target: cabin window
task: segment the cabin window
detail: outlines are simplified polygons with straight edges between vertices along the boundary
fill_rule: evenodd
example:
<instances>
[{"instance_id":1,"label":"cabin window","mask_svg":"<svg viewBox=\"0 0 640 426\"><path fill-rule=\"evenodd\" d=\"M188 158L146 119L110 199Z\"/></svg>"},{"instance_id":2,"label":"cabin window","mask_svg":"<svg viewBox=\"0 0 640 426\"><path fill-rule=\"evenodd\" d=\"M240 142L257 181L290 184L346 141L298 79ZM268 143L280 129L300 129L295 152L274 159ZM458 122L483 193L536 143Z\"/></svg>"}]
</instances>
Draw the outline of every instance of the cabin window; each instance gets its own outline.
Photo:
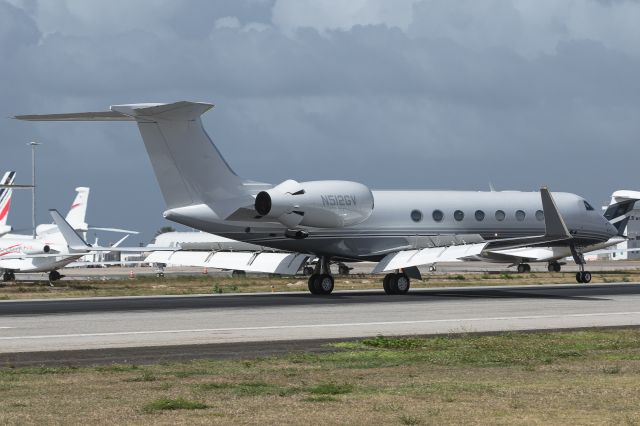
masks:
<instances>
[{"instance_id":1,"label":"cabin window","mask_svg":"<svg viewBox=\"0 0 640 426\"><path fill-rule=\"evenodd\" d=\"M526 217L526 213L525 212L521 210L517 210L515 214L517 221L524 221L525 217Z\"/></svg>"},{"instance_id":2,"label":"cabin window","mask_svg":"<svg viewBox=\"0 0 640 426\"><path fill-rule=\"evenodd\" d=\"M422 220L423 216L421 211L419 210L414 210L416 209L412 210L410 215L412 220L415 222L419 222Z\"/></svg>"},{"instance_id":3,"label":"cabin window","mask_svg":"<svg viewBox=\"0 0 640 426\"><path fill-rule=\"evenodd\" d=\"M584 205L587 211L592 211L595 209L585 200L583 200Z\"/></svg>"},{"instance_id":4,"label":"cabin window","mask_svg":"<svg viewBox=\"0 0 640 426\"><path fill-rule=\"evenodd\" d=\"M481 210L476 210L475 213L475 219L478 221L483 221L485 217L485 213Z\"/></svg>"},{"instance_id":5,"label":"cabin window","mask_svg":"<svg viewBox=\"0 0 640 426\"><path fill-rule=\"evenodd\" d=\"M454 213L454 219L457 221L462 221L464 218L464 213L460 210L456 210Z\"/></svg>"},{"instance_id":6,"label":"cabin window","mask_svg":"<svg viewBox=\"0 0 640 426\"><path fill-rule=\"evenodd\" d=\"M535 214L536 219L539 221L544 221L544 212L541 210L537 210Z\"/></svg>"},{"instance_id":7,"label":"cabin window","mask_svg":"<svg viewBox=\"0 0 640 426\"><path fill-rule=\"evenodd\" d=\"M444 215L442 211L438 210L434 210L432 214L433 220L437 222L441 222L443 219Z\"/></svg>"},{"instance_id":8,"label":"cabin window","mask_svg":"<svg viewBox=\"0 0 640 426\"><path fill-rule=\"evenodd\" d=\"M501 221L503 221L504 220L506 216L505 212L501 210L497 210L495 213L495 216L496 220Z\"/></svg>"}]
</instances>

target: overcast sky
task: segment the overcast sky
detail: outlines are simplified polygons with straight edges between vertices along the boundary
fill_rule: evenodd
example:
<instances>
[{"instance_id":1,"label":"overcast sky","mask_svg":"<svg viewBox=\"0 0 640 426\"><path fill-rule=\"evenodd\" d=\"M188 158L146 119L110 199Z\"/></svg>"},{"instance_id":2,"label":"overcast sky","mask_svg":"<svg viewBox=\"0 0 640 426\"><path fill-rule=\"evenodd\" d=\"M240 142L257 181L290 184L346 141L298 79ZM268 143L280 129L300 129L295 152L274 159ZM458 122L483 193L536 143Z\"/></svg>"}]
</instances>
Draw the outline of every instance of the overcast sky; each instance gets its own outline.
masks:
<instances>
[{"instance_id":1,"label":"overcast sky","mask_svg":"<svg viewBox=\"0 0 640 426\"><path fill-rule=\"evenodd\" d=\"M275 183L285 180L351 179L379 189L457 189L486 190L491 181L497 189L536 190L540 185L580 194L600 205L617 189L639 189L640 113L640 2L631 0L348 0L206 0L176 1L0 0L0 117L18 114L102 110L112 104L188 100L215 102L216 108L204 116L204 125L231 166L240 176ZM46 208L69 209L75 186L91 186L88 222L93 225L126 227L142 230L145 243L160 226L170 224L162 219L164 204L136 126L131 123L28 123L7 119L0 124L0 169L18 171L17 182L30 181L30 152L25 143L35 139L43 144L38 151L39 201L38 222L49 222ZM9 221L18 229L30 226L30 195L25 192L16 194Z\"/></svg>"}]
</instances>

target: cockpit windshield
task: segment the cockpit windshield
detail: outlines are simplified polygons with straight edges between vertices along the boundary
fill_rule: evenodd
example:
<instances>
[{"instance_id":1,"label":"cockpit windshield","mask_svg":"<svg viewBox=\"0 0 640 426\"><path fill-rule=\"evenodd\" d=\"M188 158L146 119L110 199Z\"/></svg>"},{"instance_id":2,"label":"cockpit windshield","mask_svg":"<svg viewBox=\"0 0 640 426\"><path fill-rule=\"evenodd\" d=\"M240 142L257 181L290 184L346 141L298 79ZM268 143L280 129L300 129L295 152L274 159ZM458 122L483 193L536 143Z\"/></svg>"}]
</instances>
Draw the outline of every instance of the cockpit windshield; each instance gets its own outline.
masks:
<instances>
[{"instance_id":1,"label":"cockpit windshield","mask_svg":"<svg viewBox=\"0 0 640 426\"><path fill-rule=\"evenodd\" d=\"M584 205L587 211L592 211L594 210L593 206L592 206L585 200L583 200Z\"/></svg>"}]
</instances>

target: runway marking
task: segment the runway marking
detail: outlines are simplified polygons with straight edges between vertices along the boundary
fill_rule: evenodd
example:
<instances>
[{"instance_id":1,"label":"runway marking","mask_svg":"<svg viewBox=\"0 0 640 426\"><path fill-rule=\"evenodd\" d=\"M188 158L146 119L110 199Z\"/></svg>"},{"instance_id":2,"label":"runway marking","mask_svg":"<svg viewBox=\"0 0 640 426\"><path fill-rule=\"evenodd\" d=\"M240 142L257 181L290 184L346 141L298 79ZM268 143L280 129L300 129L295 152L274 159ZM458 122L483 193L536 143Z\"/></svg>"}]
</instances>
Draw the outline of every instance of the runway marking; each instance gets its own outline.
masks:
<instances>
[{"instance_id":1,"label":"runway marking","mask_svg":"<svg viewBox=\"0 0 640 426\"><path fill-rule=\"evenodd\" d=\"M0 326L0 329L12 329L16 327L3 326Z\"/></svg>"},{"instance_id":2,"label":"runway marking","mask_svg":"<svg viewBox=\"0 0 640 426\"><path fill-rule=\"evenodd\" d=\"M403 325L437 323L456 322L497 321L561 318L574 318L631 315L639 315L640 311L635 311L631 312L613 312L555 315L536 315L528 316L469 318L443 319L375 322L334 323L269 326L238 327L166 330L135 331L123 332L82 333L70 334L0 337L0 340L58 339L56 338L83 337L119 336L130 335L196 333L238 331L291 329L312 328L319 328L373 326Z\"/></svg>"}]
</instances>

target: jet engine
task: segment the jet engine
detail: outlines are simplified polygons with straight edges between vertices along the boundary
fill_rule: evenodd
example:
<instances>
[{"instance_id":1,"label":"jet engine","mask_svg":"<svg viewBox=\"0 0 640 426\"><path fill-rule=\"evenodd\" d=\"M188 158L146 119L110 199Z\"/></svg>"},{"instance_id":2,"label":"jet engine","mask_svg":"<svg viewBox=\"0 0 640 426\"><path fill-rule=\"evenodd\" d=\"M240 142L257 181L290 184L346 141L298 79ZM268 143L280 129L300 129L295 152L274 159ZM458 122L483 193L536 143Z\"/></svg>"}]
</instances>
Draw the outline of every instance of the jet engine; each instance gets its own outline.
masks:
<instances>
[{"instance_id":1,"label":"jet engine","mask_svg":"<svg viewBox=\"0 0 640 426\"><path fill-rule=\"evenodd\" d=\"M292 180L288 180L270 189L258 193L255 200L255 210L263 217L277 220L289 228L293 228L299 225L322 228L336 228L354 225L362 222L370 216L374 207L373 195L369 188L359 183L348 181L321 181L299 182Z\"/></svg>"},{"instance_id":2,"label":"jet engine","mask_svg":"<svg viewBox=\"0 0 640 426\"><path fill-rule=\"evenodd\" d=\"M23 254L30 255L44 254L48 253L52 250L49 245L36 242L32 242L27 247L26 245L22 246L20 250Z\"/></svg>"}]
</instances>

